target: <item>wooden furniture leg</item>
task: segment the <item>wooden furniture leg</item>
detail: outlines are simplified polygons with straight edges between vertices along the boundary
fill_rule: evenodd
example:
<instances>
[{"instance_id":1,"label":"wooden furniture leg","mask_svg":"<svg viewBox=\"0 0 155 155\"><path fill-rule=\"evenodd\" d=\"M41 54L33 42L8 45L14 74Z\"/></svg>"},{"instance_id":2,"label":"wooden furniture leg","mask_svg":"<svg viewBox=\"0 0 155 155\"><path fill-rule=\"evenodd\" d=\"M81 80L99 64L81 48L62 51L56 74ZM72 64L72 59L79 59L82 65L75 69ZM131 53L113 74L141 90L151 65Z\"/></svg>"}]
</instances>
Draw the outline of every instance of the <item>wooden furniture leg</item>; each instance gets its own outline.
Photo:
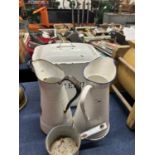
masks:
<instances>
[{"instance_id":1,"label":"wooden furniture leg","mask_svg":"<svg viewBox=\"0 0 155 155\"><path fill-rule=\"evenodd\" d=\"M130 113L127 119L127 124L130 129L134 129L135 127L135 104L134 104Z\"/></svg>"},{"instance_id":2,"label":"wooden furniture leg","mask_svg":"<svg viewBox=\"0 0 155 155\"><path fill-rule=\"evenodd\" d=\"M135 104L132 106L131 106L121 93L113 83L111 86L112 89L118 97L122 102L125 107L126 107L129 112L129 114L127 120L127 125L130 129L134 129L135 127Z\"/></svg>"}]
</instances>

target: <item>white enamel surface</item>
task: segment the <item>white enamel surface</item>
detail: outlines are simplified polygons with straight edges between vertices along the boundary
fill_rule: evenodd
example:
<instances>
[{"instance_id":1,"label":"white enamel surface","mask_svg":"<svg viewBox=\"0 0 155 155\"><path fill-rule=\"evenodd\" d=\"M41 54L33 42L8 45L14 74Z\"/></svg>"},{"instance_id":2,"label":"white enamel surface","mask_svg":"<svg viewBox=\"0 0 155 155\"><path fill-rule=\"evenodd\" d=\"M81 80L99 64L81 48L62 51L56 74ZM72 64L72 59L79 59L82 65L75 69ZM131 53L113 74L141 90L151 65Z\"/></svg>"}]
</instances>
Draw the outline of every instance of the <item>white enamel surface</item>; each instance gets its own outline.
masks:
<instances>
[{"instance_id":1,"label":"white enamel surface","mask_svg":"<svg viewBox=\"0 0 155 155\"><path fill-rule=\"evenodd\" d=\"M49 130L58 125L65 124L71 125L72 123L72 116L70 108L65 115L64 112L64 111L67 104L69 100L68 97L67 93L64 86L62 85L56 84L52 84L46 83L42 81L39 81L40 90L41 98L41 111L40 121L41 129L46 133L50 132L49 131Z\"/></svg>"},{"instance_id":2,"label":"white enamel surface","mask_svg":"<svg viewBox=\"0 0 155 155\"><path fill-rule=\"evenodd\" d=\"M83 132L103 122L105 122L108 126L109 124L109 85L103 89L102 87L98 88L99 87L92 87L91 89L87 88L90 86L88 85L86 85L83 89L82 93L81 93L79 102L78 103L77 109L74 116L74 123L77 128L79 132ZM86 119L87 117L89 119ZM105 133L107 132L105 131L104 131ZM81 103L82 101L82 105ZM86 118L85 117L86 114Z\"/></svg>"},{"instance_id":3,"label":"white enamel surface","mask_svg":"<svg viewBox=\"0 0 155 155\"><path fill-rule=\"evenodd\" d=\"M105 130L98 134L97 134L90 137L88 139L95 140L99 139L105 136L109 131L110 126L109 121L109 86L111 81L115 78L116 74L116 67L114 63L113 59L107 57L105 58L99 57L101 58L96 59L88 64L84 70L84 75L87 80L87 85L84 87L80 96L80 99L78 103L77 109L74 116L74 124L77 128L80 133L90 129L91 128L99 124L104 122L107 124L107 128ZM97 76L102 77L107 80L102 83L98 83L95 81L90 81L89 77L93 76Z\"/></svg>"},{"instance_id":4,"label":"white enamel surface","mask_svg":"<svg viewBox=\"0 0 155 155\"><path fill-rule=\"evenodd\" d=\"M91 80L88 78L95 75L101 77L105 79L105 83L111 82L115 77L116 75L116 67L114 63L114 60L112 58L106 57L102 58L104 57L100 57L88 64L84 70L84 75L86 79ZM98 81L94 81L92 82L96 82ZM103 83L104 85L104 82Z\"/></svg>"},{"instance_id":5,"label":"white enamel surface","mask_svg":"<svg viewBox=\"0 0 155 155\"><path fill-rule=\"evenodd\" d=\"M34 53L32 57L32 60L36 60L41 59L51 62L54 64L70 64L85 63L89 62L99 57L100 55L92 45L90 45L82 43L56 43L54 44L42 45L35 48Z\"/></svg>"},{"instance_id":6,"label":"white enamel surface","mask_svg":"<svg viewBox=\"0 0 155 155\"><path fill-rule=\"evenodd\" d=\"M35 73L39 80L41 106L41 110L40 123L41 128L44 133L48 133L50 129L51 129L56 126L61 124L65 124L72 125L72 116L70 108L65 114L64 111L65 109L67 104L69 101L67 92L63 84L56 83L59 82L63 79L65 75L64 73L58 66L43 60L35 60L37 61L32 61L32 63Z\"/></svg>"},{"instance_id":7,"label":"white enamel surface","mask_svg":"<svg viewBox=\"0 0 155 155\"><path fill-rule=\"evenodd\" d=\"M35 73L38 79L40 79L42 81L49 83L55 83L60 81L64 78L65 74L64 73L58 66L54 65L53 64L48 62L49 61L40 60L36 60L38 61L34 61L32 62L34 70L35 70Z\"/></svg>"}]
</instances>

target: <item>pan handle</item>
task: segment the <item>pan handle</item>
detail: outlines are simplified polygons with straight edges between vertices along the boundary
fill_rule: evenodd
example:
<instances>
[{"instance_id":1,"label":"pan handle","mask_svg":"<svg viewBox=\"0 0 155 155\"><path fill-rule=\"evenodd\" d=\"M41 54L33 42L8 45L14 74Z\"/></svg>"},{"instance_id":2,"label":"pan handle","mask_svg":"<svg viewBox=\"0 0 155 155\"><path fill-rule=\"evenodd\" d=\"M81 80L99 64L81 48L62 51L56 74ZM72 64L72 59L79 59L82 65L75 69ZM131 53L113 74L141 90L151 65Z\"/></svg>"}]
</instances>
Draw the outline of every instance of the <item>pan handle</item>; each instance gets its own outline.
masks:
<instances>
[{"instance_id":1,"label":"pan handle","mask_svg":"<svg viewBox=\"0 0 155 155\"><path fill-rule=\"evenodd\" d=\"M107 125L105 122L95 127L80 134L81 140L85 139L100 132L107 129Z\"/></svg>"},{"instance_id":2,"label":"pan handle","mask_svg":"<svg viewBox=\"0 0 155 155\"><path fill-rule=\"evenodd\" d=\"M81 92L81 88L80 83L76 78L70 75L66 76L65 76L63 80L62 79L61 83L64 81L70 81L74 86L76 90L76 94L75 95L68 103L64 111L64 113L66 113L70 106L73 101L79 96Z\"/></svg>"}]
</instances>

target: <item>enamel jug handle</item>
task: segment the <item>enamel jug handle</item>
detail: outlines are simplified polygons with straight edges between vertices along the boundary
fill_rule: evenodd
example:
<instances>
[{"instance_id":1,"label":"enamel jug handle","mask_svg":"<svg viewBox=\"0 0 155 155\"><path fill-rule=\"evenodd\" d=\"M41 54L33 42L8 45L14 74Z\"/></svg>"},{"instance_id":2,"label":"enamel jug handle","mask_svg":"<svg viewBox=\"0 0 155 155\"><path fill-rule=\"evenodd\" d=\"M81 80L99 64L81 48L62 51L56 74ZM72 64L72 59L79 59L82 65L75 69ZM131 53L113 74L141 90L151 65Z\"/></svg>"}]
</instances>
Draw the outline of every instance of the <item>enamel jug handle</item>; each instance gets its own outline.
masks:
<instances>
[{"instance_id":1,"label":"enamel jug handle","mask_svg":"<svg viewBox=\"0 0 155 155\"><path fill-rule=\"evenodd\" d=\"M64 113L66 113L70 106L73 101L78 97L81 92L81 88L80 83L76 78L70 75L66 76L65 77L61 82L66 81L70 81L74 86L76 90L76 94L75 95L68 103L64 111Z\"/></svg>"},{"instance_id":2,"label":"enamel jug handle","mask_svg":"<svg viewBox=\"0 0 155 155\"><path fill-rule=\"evenodd\" d=\"M92 87L91 85L86 85L83 89L83 90L80 97L80 106L83 114L86 121L87 123L89 120L89 118L86 112L86 110L84 104L85 103L87 94L88 94Z\"/></svg>"}]
</instances>

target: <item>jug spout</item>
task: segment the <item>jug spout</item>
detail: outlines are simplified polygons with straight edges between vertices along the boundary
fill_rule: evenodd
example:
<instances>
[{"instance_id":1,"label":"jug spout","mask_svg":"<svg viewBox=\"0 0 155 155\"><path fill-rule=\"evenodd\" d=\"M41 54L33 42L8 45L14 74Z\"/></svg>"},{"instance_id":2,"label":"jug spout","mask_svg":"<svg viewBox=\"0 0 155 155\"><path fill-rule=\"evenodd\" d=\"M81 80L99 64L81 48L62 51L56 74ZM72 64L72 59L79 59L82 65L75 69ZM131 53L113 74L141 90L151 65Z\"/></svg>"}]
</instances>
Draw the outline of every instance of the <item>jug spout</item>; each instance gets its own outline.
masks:
<instances>
[{"instance_id":1,"label":"jug spout","mask_svg":"<svg viewBox=\"0 0 155 155\"><path fill-rule=\"evenodd\" d=\"M37 61L32 61L32 63L35 73L37 77L40 81L43 81L47 83L56 83L62 80L65 76L64 72L58 67L60 66L54 65L51 63L45 60L35 60Z\"/></svg>"},{"instance_id":2,"label":"jug spout","mask_svg":"<svg viewBox=\"0 0 155 155\"><path fill-rule=\"evenodd\" d=\"M84 70L84 77L89 81L99 84L105 84L109 83L114 80L114 79L116 75L116 67L114 63L114 60L111 58L105 57L107 58L98 57L100 58L95 59L95 60L88 64Z\"/></svg>"}]
</instances>

